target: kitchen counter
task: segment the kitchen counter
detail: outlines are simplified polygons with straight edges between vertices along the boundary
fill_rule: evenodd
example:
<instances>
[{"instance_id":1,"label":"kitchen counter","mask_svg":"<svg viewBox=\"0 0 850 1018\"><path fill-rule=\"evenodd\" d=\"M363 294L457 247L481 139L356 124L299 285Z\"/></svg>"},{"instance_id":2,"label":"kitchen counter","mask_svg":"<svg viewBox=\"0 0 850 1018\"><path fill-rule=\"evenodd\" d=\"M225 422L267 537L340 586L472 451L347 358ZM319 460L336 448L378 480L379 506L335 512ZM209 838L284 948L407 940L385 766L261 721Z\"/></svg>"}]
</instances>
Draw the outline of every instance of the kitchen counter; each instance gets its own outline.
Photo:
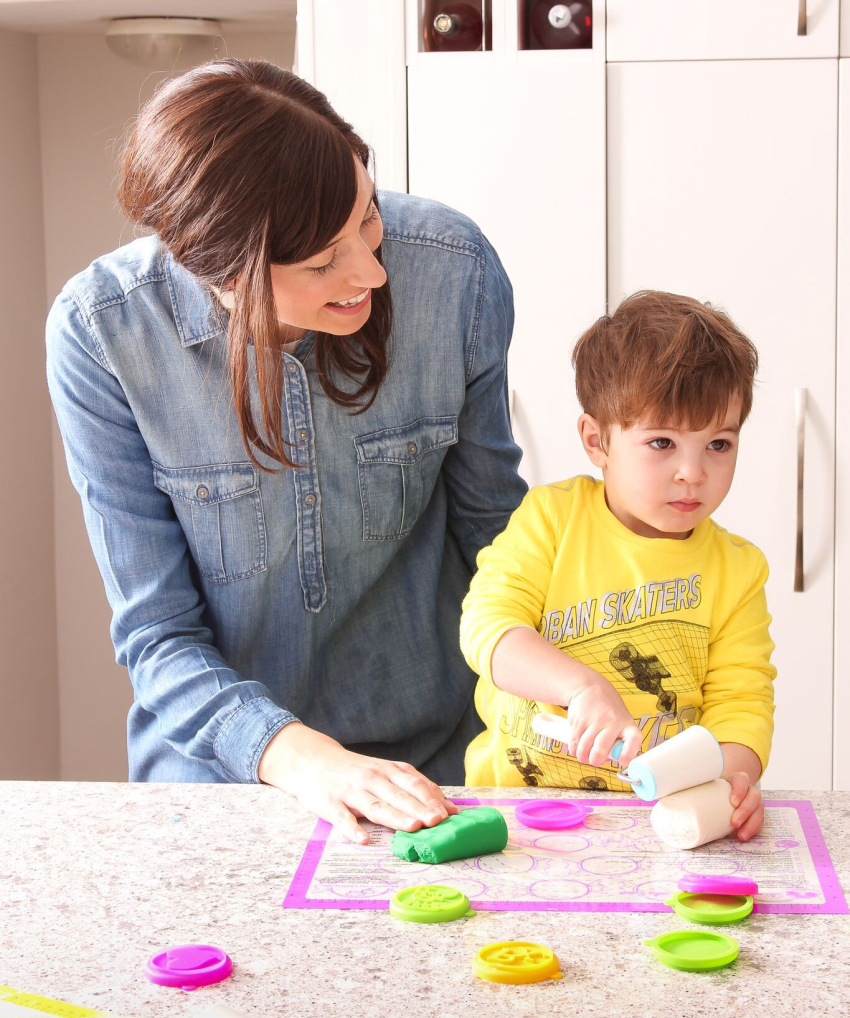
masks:
<instances>
[{"instance_id":1,"label":"kitchen counter","mask_svg":"<svg viewBox=\"0 0 850 1018\"><path fill-rule=\"evenodd\" d=\"M483 912L459 922L431 925L401 923L382 911L281 909L281 904L316 819L288 797L266 786L0 782L0 983L130 1018L186 1018L206 1005L220 1002L251 1016L315 1018L396 1018L403 1014L451 1018L586 1015L601 1018L727 1018L731 1016L846 1016L850 1011L850 917L843 915L755 915L728 931L740 942L741 956L732 967L712 973L682 973L657 964L641 941L685 924L671 913ZM148 983L142 970L153 952L186 942L215 944L229 953L236 966L232 979L190 994ZM480 981L471 974L472 957L485 944L512 938L549 945L560 958L564 979L527 986L500 985ZM772 792L764 797L811 799L845 895L850 897L850 793ZM553 790L449 789L450 795L552 797Z\"/></svg>"}]
</instances>

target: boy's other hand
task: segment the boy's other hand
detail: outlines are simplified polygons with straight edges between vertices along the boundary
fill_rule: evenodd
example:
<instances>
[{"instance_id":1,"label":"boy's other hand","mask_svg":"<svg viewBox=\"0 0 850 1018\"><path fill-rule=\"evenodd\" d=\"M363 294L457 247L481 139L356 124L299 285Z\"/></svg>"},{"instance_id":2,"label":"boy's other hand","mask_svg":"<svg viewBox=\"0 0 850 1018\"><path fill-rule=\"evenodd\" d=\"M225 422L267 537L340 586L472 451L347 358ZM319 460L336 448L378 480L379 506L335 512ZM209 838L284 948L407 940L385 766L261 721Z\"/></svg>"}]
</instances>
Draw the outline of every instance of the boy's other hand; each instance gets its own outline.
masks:
<instances>
[{"instance_id":1,"label":"boy's other hand","mask_svg":"<svg viewBox=\"0 0 850 1018\"><path fill-rule=\"evenodd\" d=\"M580 762L598 767L610 762L610 752L617 741L622 740L624 744L619 760L621 766L626 767L641 750L642 736L621 697L607 679L588 667L581 688L572 697L568 705L568 717L571 733L567 746L568 752Z\"/></svg>"},{"instance_id":2,"label":"boy's other hand","mask_svg":"<svg viewBox=\"0 0 850 1018\"><path fill-rule=\"evenodd\" d=\"M764 823L764 809L760 792L752 783L749 775L743 771L735 771L722 775L731 785L730 803L734 808L731 818L732 825L736 828L738 839L744 843L760 832Z\"/></svg>"}]
</instances>

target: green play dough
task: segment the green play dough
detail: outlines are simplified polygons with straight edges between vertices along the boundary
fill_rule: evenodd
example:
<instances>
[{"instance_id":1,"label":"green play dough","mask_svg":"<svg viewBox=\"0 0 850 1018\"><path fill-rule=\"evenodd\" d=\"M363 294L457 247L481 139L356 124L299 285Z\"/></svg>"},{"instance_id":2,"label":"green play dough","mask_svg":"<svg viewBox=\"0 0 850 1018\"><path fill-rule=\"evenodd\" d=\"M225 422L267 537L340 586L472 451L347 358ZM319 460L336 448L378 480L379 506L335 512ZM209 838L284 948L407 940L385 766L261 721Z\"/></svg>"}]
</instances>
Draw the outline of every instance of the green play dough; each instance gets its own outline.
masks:
<instances>
[{"instance_id":1,"label":"green play dough","mask_svg":"<svg viewBox=\"0 0 850 1018\"><path fill-rule=\"evenodd\" d=\"M413 833L399 831L394 834L391 841L391 852L404 861L430 863L439 863L501 851L506 847L508 838L507 824L502 814L493 807L483 806L461 812L448 818L432 828L425 828Z\"/></svg>"}]
</instances>

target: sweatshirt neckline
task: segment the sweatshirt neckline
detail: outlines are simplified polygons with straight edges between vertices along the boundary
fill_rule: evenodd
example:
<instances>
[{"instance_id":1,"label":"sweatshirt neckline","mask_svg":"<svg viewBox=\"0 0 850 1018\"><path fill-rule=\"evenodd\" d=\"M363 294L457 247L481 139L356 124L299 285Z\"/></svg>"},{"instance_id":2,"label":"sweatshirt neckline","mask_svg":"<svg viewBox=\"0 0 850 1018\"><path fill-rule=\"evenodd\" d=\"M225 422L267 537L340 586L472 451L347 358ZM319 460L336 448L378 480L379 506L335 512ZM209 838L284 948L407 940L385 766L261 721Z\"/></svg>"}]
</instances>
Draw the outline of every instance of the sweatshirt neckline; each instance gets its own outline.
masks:
<instances>
[{"instance_id":1,"label":"sweatshirt neckline","mask_svg":"<svg viewBox=\"0 0 850 1018\"><path fill-rule=\"evenodd\" d=\"M615 517L606 503L604 481L592 478L594 486L591 499L591 507L597 519L613 536L633 546L658 554L684 555L691 554L704 544L711 530L712 524L710 517L702 521L694 528L690 536L684 539L666 538L652 538L636 534Z\"/></svg>"}]
</instances>

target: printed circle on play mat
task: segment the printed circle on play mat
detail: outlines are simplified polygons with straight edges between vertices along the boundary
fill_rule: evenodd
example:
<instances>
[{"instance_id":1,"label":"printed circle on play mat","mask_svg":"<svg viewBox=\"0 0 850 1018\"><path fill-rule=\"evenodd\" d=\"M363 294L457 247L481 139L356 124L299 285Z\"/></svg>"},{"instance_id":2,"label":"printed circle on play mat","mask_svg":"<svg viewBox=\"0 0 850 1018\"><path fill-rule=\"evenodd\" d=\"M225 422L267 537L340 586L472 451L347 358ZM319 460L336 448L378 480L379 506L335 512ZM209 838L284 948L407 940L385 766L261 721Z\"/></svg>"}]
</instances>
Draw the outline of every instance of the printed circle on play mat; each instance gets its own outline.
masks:
<instances>
[{"instance_id":1,"label":"printed circle on play mat","mask_svg":"<svg viewBox=\"0 0 850 1018\"><path fill-rule=\"evenodd\" d=\"M563 880L540 880L532 884L529 888L529 892L537 898L547 900L562 901L575 900L587 894L589 890L588 885L579 881Z\"/></svg>"},{"instance_id":2,"label":"printed circle on play mat","mask_svg":"<svg viewBox=\"0 0 850 1018\"><path fill-rule=\"evenodd\" d=\"M683 873L721 875L730 875L740 871L740 864L730 857L718 856L704 856L700 857L688 857L679 865Z\"/></svg>"},{"instance_id":3,"label":"printed circle on play mat","mask_svg":"<svg viewBox=\"0 0 850 1018\"><path fill-rule=\"evenodd\" d=\"M643 941L644 945L651 948L656 959L669 967L691 971L705 971L724 967L732 963L738 957L738 943L727 935L706 931L680 930L662 934L653 939Z\"/></svg>"},{"instance_id":4,"label":"printed circle on play mat","mask_svg":"<svg viewBox=\"0 0 850 1018\"><path fill-rule=\"evenodd\" d=\"M330 885L332 893L342 898L367 899L386 897L394 889L388 884L384 883L382 884L352 884Z\"/></svg>"},{"instance_id":5,"label":"printed circle on play mat","mask_svg":"<svg viewBox=\"0 0 850 1018\"><path fill-rule=\"evenodd\" d=\"M734 836L730 836L727 840L728 844L736 851L749 855L769 855L778 854L787 851L788 845L784 845L780 842L775 842L770 839L756 837L747 842L740 842Z\"/></svg>"},{"instance_id":6,"label":"printed circle on play mat","mask_svg":"<svg viewBox=\"0 0 850 1018\"><path fill-rule=\"evenodd\" d=\"M610 815L602 813L594 813L585 820L584 826L590 829L611 831L620 830L625 830L635 826L636 822L634 818L617 814Z\"/></svg>"},{"instance_id":7,"label":"printed circle on play mat","mask_svg":"<svg viewBox=\"0 0 850 1018\"><path fill-rule=\"evenodd\" d=\"M477 977L493 982L523 984L562 978L558 959L551 950L545 946L528 942L515 941L492 944L481 949L476 955L473 961L473 971Z\"/></svg>"},{"instance_id":8,"label":"printed circle on play mat","mask_svg":"<svg viewBox=\"0 0 850 1018\"><path fill-rule=\"evenodd\" d=\"M636 885L634 889L635 894L654 900L659 900L663 901L667 897L675 890L675 882L670 880L655 880Z\"/></svg>"},{"instance_id":9,"label":"printed circle on play mat","mask_svg":"<svg viewBox=\"0 0 850 1018\"><path fill-rule=\"evenodd\" d=\"M516 819L526 827L541 830L560 830L580 826L592 811L592 807L581 804L560 800L541 800L524 803L517 807L515 811Z\"/></svg>"},{"instance_id":10,"label":"printed circle on play mat","mask_svg":"<svg viewBox=\"0 0 850 1018\"><path fill-rule=\"evenodd\" d=\"M506 855L502 853L494 853L477 858L475 864L477 869L494 873L517 872L525 872L534 868L534 859L528 855L521 853L514 855Z\"/></svg>"},{"instance_id":11,"label":"printed circle on play mat","mask_svg":"<svg viewBox=\"0 0 850 1018\"><path fill-rule=\"evenodd\" d=\"M582 860L581 869L592 874L603 875L621 875L636 871L640 865L638 861L629 857L621 856L594 856Z\"/></svg>"},{"instance_id":12,"label":"printed circle on play mat","mask_svg":"<svg viewBox=\"0 0 850 1018\"><path fill-rule=\"evenodd\" d=\"M405 921L423 923L435 923L451 921L465 916L469 911L469 901L466 895L457 889L445 885L432 884L428 885L416 885L404 888L395 893L390 901L389 908L390 914L397 918Z\"/></svg>"},{"instance_id":13,"label":"printed circle on play mat","mask_svg":"<svg viewBox=\"0 0 850 1018\"><path fill-rule=\"evenodd\" d=\"M451 881L451 887L462 892L470 899L479 898L487 893L488 889L486 884L477 880L464 878L456 879L453 872L449 878ZM447 878L444 873L443 879Z\"/></svg>"},{"instance_id":14,"label":"printed circle on play mat","mask_svg":"<svg viewBox=\"0 0 850 1018\"><path fill-rule=\"evenodd\" d=\"M576 834L564 833L550 833L534 839L533 844L537 848L560 853L570 853L584 850L590 846L589 840Z\"/></svg>"}]
</instances>

